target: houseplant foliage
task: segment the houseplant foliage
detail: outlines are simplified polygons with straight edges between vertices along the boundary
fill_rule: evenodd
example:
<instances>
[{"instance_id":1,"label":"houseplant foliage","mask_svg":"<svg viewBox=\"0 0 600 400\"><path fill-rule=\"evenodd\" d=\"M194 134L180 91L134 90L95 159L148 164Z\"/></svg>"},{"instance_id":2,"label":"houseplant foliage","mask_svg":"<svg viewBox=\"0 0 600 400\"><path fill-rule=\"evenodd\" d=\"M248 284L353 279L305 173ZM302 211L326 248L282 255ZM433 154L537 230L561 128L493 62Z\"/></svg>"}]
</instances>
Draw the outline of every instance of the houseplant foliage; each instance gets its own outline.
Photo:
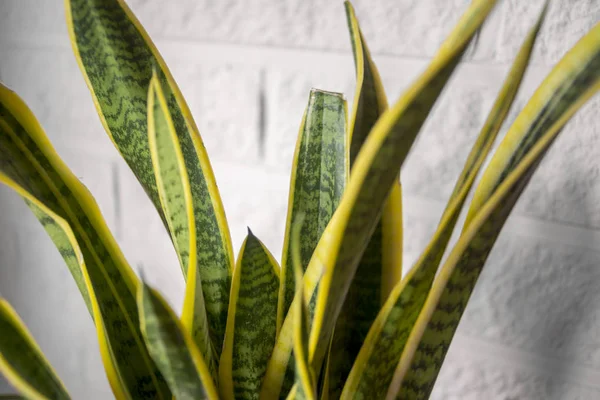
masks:
<instances>
[{"instance_id":1,"label":"houseplant foliage","mask_svg":"<svg viewBox=\"0 0 600 400\"><path fill-rule=\"evenodd\" d=\"M356 69L356 91L350 112L341 94L312 89L301 124L294 158L281 268L264 244L249 230L235 263L229 232L214 176L195 122L163 59L123 0L65 0L67 20L74 52L106 131L153 202L171 236L187 286L182 315L176 315L160 294L134 274L108 229L91 194L61 161L33 114L15 93L0 85L0 181L17 191L41 222L65 260L94 321L105 371L116 398L242 399L307 398L382 398L423 399L429 396L451 340L478 277L508 215L545 154L567 121L600 87L600 23L581 39L556 65L510 127L478 183L456 245L446 249L468 195L516 96L544 17L546 6L524 41L460 175L433 238L416 262L402 278L402 219L400 170L423 124L470 43L497 1L474 0L425 70L390 108L351 4L345 4ZM11 306L0 299L0 370L25 398L69 399L66 389Z\"/></svg>"}]
</instances>

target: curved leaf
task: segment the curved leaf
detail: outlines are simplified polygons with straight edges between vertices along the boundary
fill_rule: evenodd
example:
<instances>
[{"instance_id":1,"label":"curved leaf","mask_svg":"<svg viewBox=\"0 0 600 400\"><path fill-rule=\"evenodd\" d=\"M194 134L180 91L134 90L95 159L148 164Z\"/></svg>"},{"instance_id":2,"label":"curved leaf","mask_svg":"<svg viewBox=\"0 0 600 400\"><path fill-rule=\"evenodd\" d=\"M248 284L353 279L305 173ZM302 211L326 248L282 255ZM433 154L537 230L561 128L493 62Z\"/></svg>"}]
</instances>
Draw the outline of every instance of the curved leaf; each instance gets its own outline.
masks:
<instances>
[{"instance_id":1,"label":"curved leaf","mask_svg":"<svg viewBox=\"0 0 600 400\"><path fill-rule=\"evenodd\" d=\"M278 294L279 288L279 266L271 254L262 243L248 229L248 235L241 248L233 277L225 342L219 366L219 378L222 397L226 399L258 399L259 389L266 369L267 363L275 342Z\"/></svg>"},{"instance_id":2,"label":"curved leaf","mask_svg":"<svg viewBox=\"0 0 600 400\"><path fill-rule=\"evenodd\" d=\"M66 389L45 357L37 344L17 314L7 301L0 297L0 371L19 392L30 399L70 399Z\"/></svg>"},{"instance_id":3,"label":"curved leaf","mask_svg":"<svg viewBox=\"0 0 600 400\"><path fill-rule=\"evenodd\" d=\"M140 398L151 394L159 398L170 398L170 392L148 354L139 330L135 292L138 282L109 231L93 198L89 192L68 169L56 153L35 117L18 96L0 84L0 181L8 185L26 200L61 252L92 311L100 344L104 364L113 390L118 397Z\"/></svg>"},{"instance_id":4,"label":"curved leaf","mask_svg":"<svg viewBox=\"0 0 600 400\"><path fill-rule=\"evenodd\" d=\"M328 375L330 396L333 400L339 398L344 384L362 344L383 303L393 287L402 277L402 197L400 184L396 181L384 206L380 220L372 235L359 264L337 321L331 347ZM380 116L389 107L378 71L372 59L362 33L352 5L346 0L345 5L356 70L356 90L349 131L350 137L350 163L353 164L368 135Z\"/></svg>"},{"instance_id":5,"label":"curved leaf","mask_svg":"<svg viewBox=\"0 0 600 400\"><path fill-rule=\"evenodd\" d=\"M478 173L489 152L515 97L527 67L533 46L542 21L541 17L526 39L469 156L448 203L436 232L421 256L402 282L396 286L391 295L379 314L368 335L350 374L342 395L344 399L368 396L384 397L386 393L408 337L422 308L467 196Z\"/></svg>"},{"instance_id":6,"label":"curved leaf","mask_svg":"<svg viewBox=\"0 0 600 400\"><path fill-rule=\"evenodd\" d=\"M370 237L376 226L384 204L397 178L401 167L423 123L459 61L470 40L493 7L495 1L475 0L427 69L394 106L383 114L369 135L358 156L340 205L331 220L317 246L304 276L304 289L306 297L312 299L318 283L318 296L312 324L309 345L310 358L315 372L319 374L335 323L358 264ZM289 314L282 326L267 372L261 394L277 398L281 391L291 350L292 330L291 318Z\"/></svg>"},{"instance_id":7,"label":"curved leaf","mask_svg":"<svg viewBox=\"0 0 600 400\"><path fill-rule=\"evenodd\" d=\"M489 164L475 193L466 225L462 235L450 254L434 284L415 326L409 337L388 392L388 398L426 398L430 393L454 333L484 264L511 210L548 149L564 125L588 98L600 90L600 24L598 24L556 66L535 93L512 126Z\"/></svg>"},{"instance_id":8,"label":"curved leaf","mask_svg":"<svg viewBox=\"0 0 600 400\"><path fill-rule=\"evenodd\" d=\"M205 399L218 400L218 394L208 367L192 337L179 321L175 313L160 294L145 283L142 283L138 292L137 299L139 310L141 329L150 354L164 375L174 396L179 400L188 400Z\"/></svg>"},{"instance_id":9,"label":"curved leaf","mask_svg":"<svg viewBox=\"0 0 600 400\"><path fill-rule=\"evenodd\" d=\"M211 372L216 378L216 356L210 340L209 329L202 287L198 272L198 262L196 254L197 240L191 191L188 177L179 142L170 115L161 85L155 75L150 83L148 106L148 122L149 144L160 199L170 233L182 266L188 273L182 320L184 325L192 336L200 350Z\"/></svg>"},{"instance_id":10,"label":"curved leaf","mask_svg":"<svg viewBox=\"0 0 600 400\"><path fill-rule=\"evenodd\" d=\"M287 220L282 259L282 271L278 311L278 326L280 326L294 297L295 287L290 240L293 222L301 212L304 216L305 222L302 227L301 235L302 239L300 252L303 271L308 264L319 239L340 201L347 178L348 170L348 148L346 138L346 103L341 94L312 89L300 129L297 141L291 177Z\"/></svg>"},{"instance_id":11,"label":"curved leaf","mask_svg":"<svg viewBox=\"0 0 600 400\"><path fill-rule=\"evenodd\" d=\"M216 352L221 351L226 319L230 281L233 264L233 253L228 229L221 201L209 161L197 128L178 88L160 55L143 28L123 0L65 0L68 27L74 52L89 88L103 125L119 151L131 168L166 223L166 219L161 204L153 171L147 133L147 97L154 67L161 82L173 124L180 142L192 194L197 241L196 252L208 316L211 338Z\"/></svg>"}]
</instances>

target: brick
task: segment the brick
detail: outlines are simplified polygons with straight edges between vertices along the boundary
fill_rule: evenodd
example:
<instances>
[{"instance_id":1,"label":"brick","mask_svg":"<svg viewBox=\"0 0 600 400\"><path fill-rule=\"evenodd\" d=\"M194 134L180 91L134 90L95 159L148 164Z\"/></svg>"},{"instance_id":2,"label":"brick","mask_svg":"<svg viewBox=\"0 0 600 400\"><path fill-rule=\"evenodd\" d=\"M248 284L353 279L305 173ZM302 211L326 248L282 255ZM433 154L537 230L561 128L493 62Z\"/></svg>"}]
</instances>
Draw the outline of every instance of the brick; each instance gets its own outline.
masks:
<instances>
[{"instance_id":1,"label":"brick","mask_svg":"<svg viewBox=\"0 0 600 400\"><path fill-rule=\"evenodd\" d=\"M489 82L484 78L476 80L469 76L469 71L461 71L449 85L439 99L422 129L403 167L401 175L406 194L415 194L446 202L462 170L470 151L476 140L494 100L500 82Z\"/></svg>"},{"instance_id":2,"label":"brick","mask_svg":"<svg viewBox=\"0 0 600 400\"><path fill-rule=\"evenodd\" d=\"M350 51L350 45L343 3L323 0L274 2L266 0L254 0L240 4L234 1L194 1L188 0L167 7L161 0L133 0L131 6L151 33L158 37L180 37L236 43L283 46ZM373 2L362 0L354 2L363 31L372 50L377 53L416 56L432 56L468 5L468 0L455 0L450 3L444 0L430 0L424 1L408 0L398 1L388 0Z\"/></svg>"},{"instance_id":3,"label":"brick","mask_svg":"<svg viewBox=\"0 0 600 400\"><path fill-rule=\"evenodd\" d=\"M482 359L481 355L476 355L473 348L468 348L463 351L450 351L443 366L431 396L431 400L467 400L490 399L522 399L539 400L552 398L557 399L572 399L584 400L598 397L600 393L599 389L583 385L564 376L544 373L543 371L520 368L518 365L512 365L497 359Z\"/></svg>"},{"instance_id":4,"label":"brick","mask_svg":"<svg viewBox=\"0 0 600 400\"><path fill-rule=\"evenodd\" d=\"M345 15L342 3L319 0L281 2L275 5L270 0L254 0L240 4L232 0L215 2L208 0L197 1L187 0L167 5L161 0L131 0L129 4L153 38L174 38L258 45L350 51ZM413 0L369 2L365 0L356 0L355 5L367 42L374 53L416 57L432 57L469 4L469 0L431 0L421 1ZM526 2L511 0L501 2L482 30L478 44L467 57L476 60L508 62L514 57L519 46L538 14L542 1ZM538 63L553 64L600 18L600 7L592 0L575 0L571 2L553 2L534 57ZM67 36L62 3L57 0L44 2L42 6L31 0L9 0L4 2L0 24L4 38L8 39L48 33Z\"/></svg>"},{"instance_id":5,"label":"brick","mask_svg":"<svg viewBox=\"0 0 600 400\"><path fill-rule=\"evenodd\" d=\"M438 222L442 210L432 209L429 204L425 204L417 198L413 197L409 197L404 194L403 199L403 273L404 276L412 267L426 247L435 232Z\"/></svg>"},{"instance_id":6,"label":"brick","mask_svg":"<svg viewBox=\"0 0 600 400\"><path fill-rule=\"evenodd\" d=\"M535 62L551 65L555 63L589 30L600 20L600 3L590 0L552 1L533 56ZM508 0L500 4L500 24L497 42L497 59L504 62L508 61L514 57L520 44L535 20L543 2L539 1L528 1Z\"/></svg>"},{"instance_id":7,"label":"brick","mask_svg":"<svg viewBox=\"0 0 600 400\"><path fill-rule=\"evenodd\" d=\"M260 109L261 81L259 69L230 64L220 65L205 65L202 55L182 59L174 59L169 65L195 119L209 155L213 159L236 160L247 162L256 162L259 155L259 144L261 132Z\"/></svg>"},{"instance_id":8,"label":"brick","mask_svg":"<svg viewBox=\"0 0 600 400\"><path fill-rule=\"evenodd\" d=\"M567 360L574 365L588 366L600 370L600 343L598 339L600 330L600 311L598 307L600 300L600 277L597 268L600 258L597 252L514 234L505 233L501 235L488 261L471 298L462 321L460 331L471 336L483 338L490 342L503 344L514 349L556 359Z\"/></svg>"},{"instance_id":9,"label":"brick","mask_svg":"<svg viewBox=\"0 0 600 400\"><path fill-rule=\"evenodd\" d=\"M3 40L14 40L24 36L41 33L61 34L68 41L63 2L60 0L55 0L40 2L33 0L3 0L0 15L0 34Z\"/></svg>"},{"instance_id":10,"label":"brick","mask_svg":"<svg viewBox=\"0 0 600 400\"><path fill-rule=\"evenodd\" d=\"M51 141L60 153L65 150L108 157L119 157L104 129L96 112L91 95L86 86L82 75L71 52L66 49L33 50L29 49L13 49L6 53L1 66L2 82L15 91L27 103L42 125Z\"/></svg>"},{"instance_id":11,"label":"brick","mask_svg":"<svg viewBox=\"0 0 600 400\"><path fill-rule=\"evenodd\" d=\"M248 227L262 241L279 262L281 257L287 212L289 185L289 174L269 171L263 168L221 163L215 163L214 167L216 178L221 195L230 229L234 251L237 256L242 243L246 236Z\"/></svg>"}]
</instances>

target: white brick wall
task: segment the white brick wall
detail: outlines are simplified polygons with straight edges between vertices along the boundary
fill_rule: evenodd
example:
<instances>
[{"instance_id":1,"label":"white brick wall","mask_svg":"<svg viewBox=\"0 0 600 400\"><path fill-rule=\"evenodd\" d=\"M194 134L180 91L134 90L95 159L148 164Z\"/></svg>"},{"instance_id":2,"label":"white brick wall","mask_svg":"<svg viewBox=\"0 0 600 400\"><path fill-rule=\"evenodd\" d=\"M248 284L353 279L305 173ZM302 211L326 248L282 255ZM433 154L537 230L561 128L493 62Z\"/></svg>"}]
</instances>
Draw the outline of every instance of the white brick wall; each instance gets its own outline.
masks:
<instances>
[{"instance_id":1,"label":"white brick wall","mask_svg":"<svg viewBox=\"0 0 600 400\"><path fill-rule=\"evenodd\" d=\"M491 256L464 317L435 390L434 399L600 399L600 117L598 96L568 125L525 192ZM249 225L277 256L281 251L291 158L301 116L311 87L343 92L351 103L354 71L341 0L178 0L132 0L128 1L162 51L197 120L211 158L229 220L236 253ZM39 118L61 155L96 196L101 208L132 266L143 268L149 280L159 286L178 310L181 306L183 284L175 254L152 206L103 131L68 44L61 0L0 0L0 79L21 94ZM524 35L543 1L504 0L500 3L426 125L402 173L405 189L405 257L407 266L416 259L433 230L468 151ZM14 194L1 187L0 292L15 305L75 398L98 399L110 398L108 385L102 371L93 326L66 268L39 224ZM378 63L391 103L422 69L469 0L355 0L355 4L366 37ZM521 107L552 66L582 34L600 20L600 3L596 0L554 0L517 103ZM10 390L0 382L0 393Z\"/></svg>"}]
</instances>

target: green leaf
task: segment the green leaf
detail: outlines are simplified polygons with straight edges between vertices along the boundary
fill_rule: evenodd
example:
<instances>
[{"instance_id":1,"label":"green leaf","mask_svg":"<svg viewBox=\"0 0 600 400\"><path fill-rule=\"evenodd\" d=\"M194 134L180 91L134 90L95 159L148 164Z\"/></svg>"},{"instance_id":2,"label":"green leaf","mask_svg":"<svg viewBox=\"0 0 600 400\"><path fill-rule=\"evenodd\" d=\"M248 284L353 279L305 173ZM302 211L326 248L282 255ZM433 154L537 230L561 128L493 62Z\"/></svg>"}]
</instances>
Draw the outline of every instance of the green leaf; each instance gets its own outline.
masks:
<instances>
[{"instance_id":1,"label":"green leaf","mask_svg":"<svg viewBox=\"0 0 600 400\"><path fill-rule=\"evenodd\" d=\"M511 210L547 151L564 125L585 102L600 89L600 24L598 24L559 62L535 93L512 126L489 164L475 193L464 231L443 266L435 282L414 328L409 337L388 392L388 398L426 398L430 393L454 333L485 262Z\"/></svg>"},{"instance_id":2,"label":"green leaf","mask_svg":"<svg viewBox=\"0 0 600 400\"><path fill-rule=\"evenodd\" d=\"M152 357L162 372L169 385L175 398L182 400L206 399L217 400L218 396L217 390L208 367L193 339L186 328L182 325L174 312L161 295L144 282L140 287L137 297L137 303L139 308L140 324L144 339Z\"/></svg>"},{"instance_id":3,"label":"green leaf","mask_svg":"<svg viewBox=\"0 0 600 400\"><path fill-rule=\"evenodd\" d=\"M96 203L90 193L68 169L56 153L35 117L19 97L4 86L0 85L0 182L5 183L21 195L44 226L69 266L86 302L91 309L97 332L104 364L112 387L117 397L141 398L150 394L158 398L170 398L170 393L162 377L149 357L139 330L135 292L139 281L127 263L108 229Z\"/></svg>"},{"instance_id":4,"label":"green leaf","mask_svg":"<svg viewBox=\"0 0 600 400\"><path fill-rule=\"evenodd\" d=\"M233 265L233 253L228 229L221 201L210 164L196 125L184 100L166 65L145 31L123 0L65 0L68 27L75 55L92 95L102 123L117 148L135 174L166 223L166 217L160 200L153 170L147 132L147 97L154 68L162 85L173 124L181 146L192 194L197 241L196 253L208 317L211 337L215 350L220 353L225 329L230 282ZM187 277L187 271L183 265L183 273Z\"/></svg>"},{"instance_id":5,"label":"green leaf","mask_svg":"<svg viewBox=\"0 0 600 400\"><path fill-rule=\"evenodd\" d=\"M372 323L395 283L400 280L402 273L402 209L401 186L396 182L384 207L381 218L373 233L357 269L336 324L336 332L333 336L328 375L330 396L334 399L338 398L356 357ZM350 161L352 165L368 135L380 116L388 108L386 96L376 67L372 59L350 2L345 2L348 23L356 68L356 90L350 125Z\"/></svg>"},{"instance_id":6,"label":"green leaf","mask_svg":"<svg viewBox=\"0 0 600 400\"><path fill-rule=\"evenodd\" d=\"M293 222L301 212L305 219L301 234L302 239L300 253L303 271L308 264L319 239L337 207L343 193L348 173L348 148L346 130L346 103L341 94L312 89L310 93L308 104L301 125L296 146L291 177L288 211L282 258L282 272L278 310L278 327L280 326L294 297L295 287L290 240Z\"/></svg>"},{"instance_id":7,"label":"green leaf","mask_svg":"<svg viewBox=\"0 0 600 400\"><path fill-rule=\"evenodd\" d=\"M195 341L201 352L212 374L216 377L217 372L216 359L216 354L211 343L202 285L198 272L198 260L196 254L197 240L190 185L182 153L160 82L154 75L149 89L148 112L148 123L149 143L159 196L165 215L170 233L182 266L188 271L188 275L182 320L184 325Z\"/></svg>"},{"instance_id":8,"label":"green leaf","mask_svg":"<svg viewBox=\"0 0 600 400\"><path fill-rule=\"evenodd\" d=\"M390 384L407 339L423 306L434 279L437 270L467 196L480 169L488 154L513 102L527 67L536 37L542 21L541 17L526 39L468 158L435 234L421 256L400 284L395 287L370 330L351 372L342 394L343 398L384 397Z\"/></svg>"},{"instance_id":9,"label":"green leaf","mask_svg":"<svg viewBox=\"0 0 600 400\"><path fill-rule=\"evenodd\" d=\"M493 7L495 1L477 0L472 3L455 30L446 41L427 69L394 106L382 115L369 135L358 156L341 202L319 242L304 275L304 289L311 301L318 285L318 295L312 323L309 345L310 360L315 372L319 374L335 323L361 257L372 233L375 229L385 202L398 176L401 167L421 127L471 39ZM271 358L261 393L265 396L278 397L282 388L291 345L293 325L289 316L284 322Z\"/></svg>"},{"instance_id":10,"label":"green leaf","mask_svg":"<svg viewBox=\"0 0 600 400\"><path fill-rule=\"evenodd\" d=\"M17 314L7 301L0 297L0 373L5 376L12 385L23 395L31 399L70 399L66 389L45 357L37 344ZM15 399L21 397L10 396L0 396L0 398L11 398Z\"/></svg>"},{"instance_id":11,"label":"green leaf","mask_svg":"<svg viewBox=\"0 0 600 400\"><path fill-rule=\"evenodd\" d=\"M219 375L221 395L224 399L258 399L259 389L275 342L276 331L277 308L279 285L279 266L267 248L248 229L248 235L241 248L232 281L231 301L229 306L226 337L219 367Z\"/></svg>"},{"instance_id":12,"label":"green leaf","mask_svg":"<svg viewBox=\"0 0 600 400\"><path fill-rule=\"evenodd\" d=\"M303 399L312 400L316 400L316 390L314 372L310 364L308 350L309 328L309 315L306 301L303 290L303 267L301 263L301 232L304 221L304 215L300 214L295 221L292 228L291 239L291 247L294 269L296 289L296 296L299 300L294 303L294 342L293 349L295 364L295 377L296 387L292 397L297 400Z\"/></svg>"}]
</instances>

